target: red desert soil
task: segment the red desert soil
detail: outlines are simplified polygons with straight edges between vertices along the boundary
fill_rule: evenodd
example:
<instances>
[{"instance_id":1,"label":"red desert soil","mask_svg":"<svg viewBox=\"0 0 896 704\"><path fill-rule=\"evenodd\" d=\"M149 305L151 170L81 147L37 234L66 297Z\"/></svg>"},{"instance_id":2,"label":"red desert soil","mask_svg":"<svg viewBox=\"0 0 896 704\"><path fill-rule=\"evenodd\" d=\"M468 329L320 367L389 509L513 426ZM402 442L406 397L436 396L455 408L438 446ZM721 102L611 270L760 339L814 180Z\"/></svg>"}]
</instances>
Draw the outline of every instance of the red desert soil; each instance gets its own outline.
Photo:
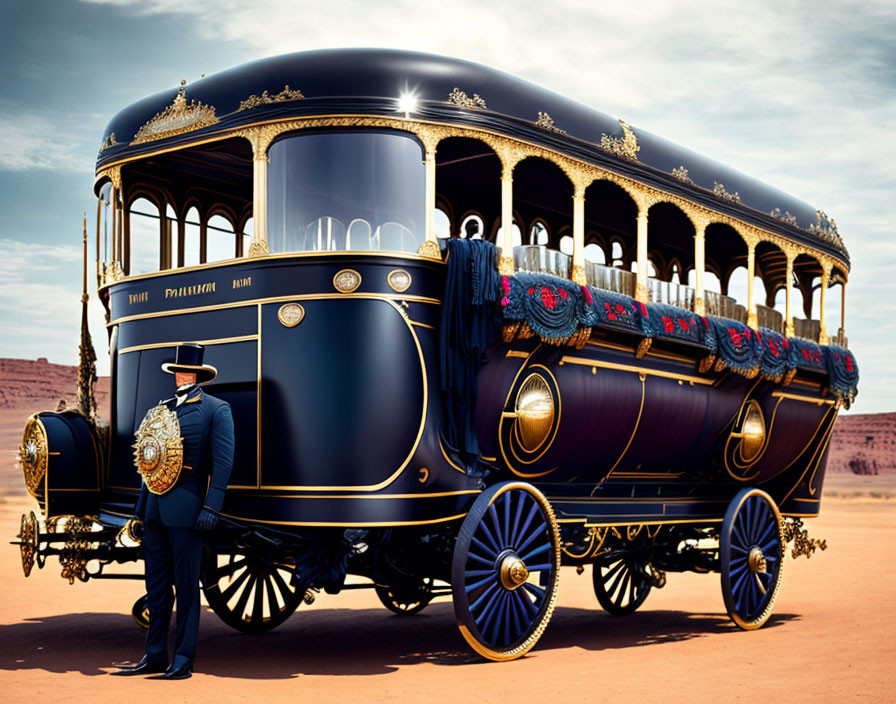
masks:
<instances>
[{"instance_id":1,"label":"red desert soil","mask_svg":"<svg viewBox=\"0 0 896 704\"><path fill-rule=\"evenodd\" d=\"M0 649L0 686L7 701L45 700L154 702L165 701L454 701L702 701L893 701L896 690L896 499L896 475L857 477L848 472L829 476L821 518L808 522L812 535L827 538L830 549L809 559L787 560L774 617L756 633L736 630L725 614L717 575L670 574L666 587L651 594L640 611L630 617L612 618L599 609L591 589L589 571L579 577L571 567L563 570L555 615L541 642L526 658L508 663L488 663L471 653L457 631L450 601L438 601L416 616L401 618L385 610L371 592L357 591L335 596L323 595L270 634L250 637L233 632L210 611L202 614L196 673L191 680L173 684L106 676L113 662L140 658L143 636L129 615L131 603L143 592L138 581L110 580L71 585L61 579L56 559L24 579L17 546L7 544L17 533L21 513L36 507L22 492L20 475L11 460L22 425L0 440ZM0 427L13 426L13 413L26 418L29 410L0 408Z\"/></svg>"}]
</instances>

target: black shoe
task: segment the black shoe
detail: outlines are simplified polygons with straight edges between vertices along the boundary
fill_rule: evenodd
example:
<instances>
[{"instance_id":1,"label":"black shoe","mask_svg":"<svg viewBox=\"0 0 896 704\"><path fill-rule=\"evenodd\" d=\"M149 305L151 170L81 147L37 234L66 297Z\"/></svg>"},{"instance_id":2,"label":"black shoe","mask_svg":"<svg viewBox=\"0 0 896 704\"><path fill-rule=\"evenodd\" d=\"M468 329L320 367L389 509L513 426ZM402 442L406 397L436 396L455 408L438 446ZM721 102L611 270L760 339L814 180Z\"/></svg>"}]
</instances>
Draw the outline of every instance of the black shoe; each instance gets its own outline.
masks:
<instances>
[{"instance_id":1,"label":"black shoe","mask_svg":"<svg viewBox=\"0 0 896 704\"><path fill-rule=\"evenodd\" d=\"M152 662L145 655L136 665L123 667L120 669L109 674L117 676L126 676L149 675L165 672L168 663L161 661Z\"/></svg>"},{"instance_id":2,"label":"black shoe","mask_svg":"<svg viewBox=\"0 0 896 704\"><path fill-rule=\"evenodd\" d=\"M180 680L190 678L192 674L191 666L185 665L173 670L170 666L165 670L163 674L153 676L147 679Z\"/></svg>"}]
</instances>

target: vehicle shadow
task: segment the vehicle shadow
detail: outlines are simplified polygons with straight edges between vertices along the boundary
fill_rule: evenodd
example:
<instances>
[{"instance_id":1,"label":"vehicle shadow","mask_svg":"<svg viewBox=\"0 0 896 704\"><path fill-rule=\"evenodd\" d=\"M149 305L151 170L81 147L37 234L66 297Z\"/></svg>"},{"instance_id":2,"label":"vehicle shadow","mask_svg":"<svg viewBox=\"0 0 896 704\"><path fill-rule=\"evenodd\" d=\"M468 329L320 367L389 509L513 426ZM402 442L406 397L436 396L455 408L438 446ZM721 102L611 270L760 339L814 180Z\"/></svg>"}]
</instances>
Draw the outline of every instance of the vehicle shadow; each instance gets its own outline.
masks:
<instances>
[{"instance_id":1,"label":"vehicle shadow","mask_svg":"<svg viewBox=\"0 0 896 704\"><path fill-rule=\"evenodd\" d=\"M383 609L314 609L298 613L277 630L261 635L244 635L231 630L210 613L202 613L196 671L218 677L249 679L281 679L305 675L382 675L412 664L460 665L484 662L481 657L471 652L457 630L451 603L436 603L414 616L400 618ZM127 615L115 613L76 613L29 619L17 624L0 625L0 671L35 669L53 673L76 672L89 676L103 675L117 665L138 659L142 655L144 634ZM655 645L726 633L733 637L739 632L723 614L688 613L679 611L647 610L622 618L614 618L599 610L557 607L550 625L535 651L577 647L596 651ZM792 614L774 614L765 628L773 628L800 617Z\"/></svg>"}]
</instances>

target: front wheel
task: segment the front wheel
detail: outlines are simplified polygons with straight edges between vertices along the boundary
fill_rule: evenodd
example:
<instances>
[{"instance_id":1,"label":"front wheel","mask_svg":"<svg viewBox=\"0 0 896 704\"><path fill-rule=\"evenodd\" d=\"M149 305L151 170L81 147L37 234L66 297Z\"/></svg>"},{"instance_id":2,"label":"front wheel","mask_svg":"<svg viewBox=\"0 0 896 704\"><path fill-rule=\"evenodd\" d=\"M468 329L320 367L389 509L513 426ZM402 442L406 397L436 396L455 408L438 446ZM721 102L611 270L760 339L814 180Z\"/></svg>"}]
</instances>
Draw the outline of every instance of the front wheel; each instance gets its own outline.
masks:
<instances>
[{"instance_id":1,"label":"front wheel","mask_svg":"<svg viewBox=\"0 0 896 704\"><path fill-rule=\"evenodd\" d=\"M742 489L729 504L723 521L720 539L721 584L725 605L729 615L736 625L745 630L757 629L764 625L772 613L780 585L784 550L781 533L781 518L775 503L767 493L758 489Z\"/></svg>"},{"instance_id":2,"label":"front wheel","mask_svg":"<svg viewBox=\"0 0 896 704\"><path fill-rule=\"evenodd\" d=\"M503 661L521 657L536 644L546 627L553 612L560 567L560 545L558 531L552 508L541 492L528 484L520 482L505 482L490 487L477 498L461 526L455 546L452 567L452 587L454 607L459 628L466 641L477 652L490 660Z\"/></svg>"}]
</instances>

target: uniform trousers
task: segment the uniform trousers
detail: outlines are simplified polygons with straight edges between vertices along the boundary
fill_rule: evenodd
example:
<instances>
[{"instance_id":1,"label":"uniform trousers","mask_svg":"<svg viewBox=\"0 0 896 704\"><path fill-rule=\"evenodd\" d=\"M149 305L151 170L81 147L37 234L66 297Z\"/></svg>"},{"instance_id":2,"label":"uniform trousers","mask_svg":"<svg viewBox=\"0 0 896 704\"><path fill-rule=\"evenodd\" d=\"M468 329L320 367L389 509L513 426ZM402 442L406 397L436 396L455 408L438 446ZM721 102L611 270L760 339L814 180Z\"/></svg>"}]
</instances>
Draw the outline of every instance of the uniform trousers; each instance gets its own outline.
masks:
<instances>
[{"instance_id":1,"label":"uniform trousers","mask_svg":"<svg viewBox=\"0 0 896 704\"><path fill-rule=\"evenodd\" d=\"M153 662L168 662L167 638L175 597L172 593L172 584L176 595L176 630L174 658L170 667L177 669L185 666L192 669L197 644L200 609L199 579L202 541L202 535L192 527L170 527L149 518L145 523L142 542L144 553L145 570L146 602L149 612L149 626L146 638L146 657Z\"/></svg>"}]
</instances>

